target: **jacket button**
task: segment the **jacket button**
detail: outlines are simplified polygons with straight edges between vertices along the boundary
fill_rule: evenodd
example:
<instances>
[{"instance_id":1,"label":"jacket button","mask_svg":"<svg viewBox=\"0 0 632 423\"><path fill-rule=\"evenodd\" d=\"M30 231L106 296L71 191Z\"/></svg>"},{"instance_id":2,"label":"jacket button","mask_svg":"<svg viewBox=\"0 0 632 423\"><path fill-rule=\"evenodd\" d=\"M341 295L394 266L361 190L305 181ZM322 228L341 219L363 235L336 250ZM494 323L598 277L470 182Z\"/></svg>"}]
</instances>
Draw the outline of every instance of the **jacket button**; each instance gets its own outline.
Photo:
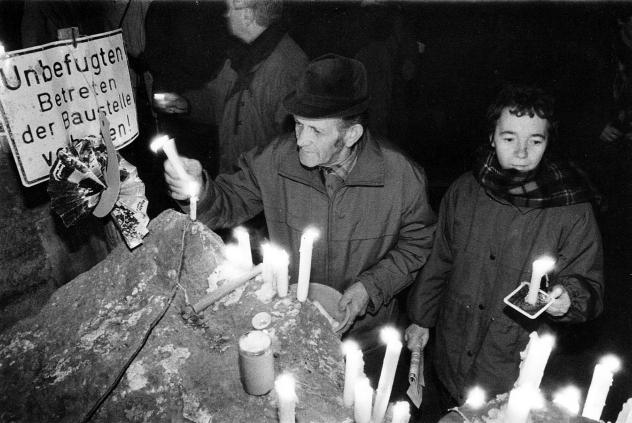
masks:
<instances>
[{"instance_id":1,"label":"jacket button","mask_svg":"<svg viewBox=\"0 0 632 423\"><path fill-rule=\"evenodd\" d=\"M467 351L467 356L471 357L473 356L473 352L470 350Z\"/></svg>"},{"instance_id":2,"label":"jacket button","mask_svg":"<svg viewBox=\"0 0 632 423\"><path fill-rule=\"evenodd\" d=\"M495 260L496 256L494 254L490 254L489 256L490 260Z\"/></svg>"},{"instance_id":3,"label":"jacket button","mask_svg":"<svg viewBox=\"0 0 632 423\"><path fill-rule=\"evenodd\" d=\"M479 304L478 307L480 310L484 310L485 309L485 305L483 304Z\"/></svg>"}]
</instances>

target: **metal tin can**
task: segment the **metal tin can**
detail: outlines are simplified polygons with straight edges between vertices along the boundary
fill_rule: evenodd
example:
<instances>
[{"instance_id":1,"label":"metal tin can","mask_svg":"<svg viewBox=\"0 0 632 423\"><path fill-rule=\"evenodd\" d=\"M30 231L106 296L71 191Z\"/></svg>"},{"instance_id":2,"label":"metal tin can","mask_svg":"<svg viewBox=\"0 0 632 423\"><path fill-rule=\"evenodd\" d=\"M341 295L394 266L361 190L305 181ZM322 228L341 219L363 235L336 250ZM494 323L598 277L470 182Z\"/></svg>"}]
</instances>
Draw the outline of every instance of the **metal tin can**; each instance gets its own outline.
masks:
<instances>
[{"instance_id":1,"label":"metal tin can","mask_svg":"<svg viewBox=\"0 0 632 423\"><path fill-rule=\"evenodd\" d=\"M265 332L258 330L254 330L242 335L239 339L239 364L240 378L245 391L251 395L263 395L269 392L274 386L274 358L272 352L270 336Z\"/></svg>"}]
</instances>

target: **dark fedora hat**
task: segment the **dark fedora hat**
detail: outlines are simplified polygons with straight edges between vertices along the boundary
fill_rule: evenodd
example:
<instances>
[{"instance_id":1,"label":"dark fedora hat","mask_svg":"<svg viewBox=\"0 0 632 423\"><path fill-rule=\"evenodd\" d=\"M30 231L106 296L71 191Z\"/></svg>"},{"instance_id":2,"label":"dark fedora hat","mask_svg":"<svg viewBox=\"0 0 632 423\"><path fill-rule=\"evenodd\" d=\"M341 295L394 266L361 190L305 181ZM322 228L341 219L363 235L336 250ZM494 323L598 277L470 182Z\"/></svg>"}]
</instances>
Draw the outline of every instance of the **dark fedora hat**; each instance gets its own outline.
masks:
<instances>
[{"instance_id":1,"label":"dark fedora hat","mask_svg":"<svg viewBox=\"0 0 632 423\"><path fill-rule=\"evenodd\" d=\"M287 95L284 100L284 106L289 113L306 118L322 118L345 117L356 115L362 113L367 109L369 100L366 71L363 64L357 60L333 54L327 54L317 58L310 62L298 82L296 90Z\"/></svg>"}]
</instances>

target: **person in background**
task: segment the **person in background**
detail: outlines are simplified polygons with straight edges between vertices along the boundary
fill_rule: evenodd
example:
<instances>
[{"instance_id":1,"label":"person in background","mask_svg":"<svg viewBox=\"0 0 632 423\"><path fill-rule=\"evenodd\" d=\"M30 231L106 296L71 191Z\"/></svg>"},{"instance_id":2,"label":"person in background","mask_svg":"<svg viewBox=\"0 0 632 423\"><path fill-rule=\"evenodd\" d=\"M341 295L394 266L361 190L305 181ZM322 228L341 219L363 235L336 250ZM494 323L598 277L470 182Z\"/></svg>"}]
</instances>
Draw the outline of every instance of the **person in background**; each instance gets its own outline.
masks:
<instances>
[{"instance_id":1,"label":"person in background","mask_svg":"<svg viewBox=\"0 0 632 423\"><path fill-rule=\"evenodd\" d=\"M510 390L518 376L521 352L527 345L530 332L558 322L576 323L592 319L601 313L603 301L603 256L601 238L590 201L594 199L594 192L581 171L569 164L553 160L548 153L554 138L556 125L552 98L539 89L522 86L510 86L502 90L488 110L489 138L472 171L463 175L450 186L441 203L436 235L431 255L415 283L409 296L408 311L412 323L405 332L409 348L427 345L430 329L434 327L434 364L445 409L464 402L466 390L479 384L490 397ZM552 304L541 317L531 320L504 304L502 300L522 282L530 280L533 261L545 255L556 259L554 271L550 272Z\"/></svg>"},{"instance_id":2,"label":"person in background","mask_svg":"<svg viewBox=\"0 0 632 423\"><path fill-rule=\"evenodd\" d=\"M145 57L153 79L151 94L152 108L156 115L157 131L173 138L180 154L200 161L212 176L216 176L218 171L218 130L214 115L211 93L207 86L217 75L223 64L230 41L223 14L225 9L223 3L212 1L154 1L149 8L146 20L147 44ZM165 194L165 186L162 177L162 161L154 161L152 169L152 177L147 181L151 186L150 215L155 215L169 207L173 207L173 202ZM145 155L152 159L156 156L145 151Z\"/></svg>"},{"instance_id":3,"label":"person in background","mask_svg":"<svg viewBox=\"0 0 632 423\"><path fill-rule=\"evenodd\" d=\"M285 107L295 118L295 131L275 138L268 145L255 147L240 157L237 173L220 175L213 182L197 161L184 159L184 164L191 178L203 185L198 208L199 219L213 229L238 225L263 210L272 243L280 246L290 254L290 282L297 282L299 245L303 230L314 226L320 234L313 247L310 281L333 287L343 295L338 304L341 311L348 311L350 318L340 330L359 342L365 351L365 361L371 361L370 354L380 355L378 330L386 323L395 323L399 313L395 296L411 284L430 252L436 218L427 200L427 181L423 169L384 140L375 138L366 127L366 111L369 103L366 72L360 61L329 53L312 61L292 92L284 100ZM181 180L170 163L165 161L165 177L172 197L177 200L187 200L189 180Z\"/></svg>"},{"instance_id":4,"label":"person in background","mask_svg":"<svg viewBox=\"0 0 632 423\"><path fill-rule=\"evenodd\" d=\"M239 40L228 52L228 57L218 75L209 86L212 92L215 120L219 127L219 171L224 172L232 170L240 154L245 152L258 145L265 145L275 136L287 131L291 126L288 112L283 108L282 99L293 89L307 62L307 56L279 24L282 15L283 5L282 0L226 0L227 9L226 16L229 32Z\"/></svg>"}]
</instances>

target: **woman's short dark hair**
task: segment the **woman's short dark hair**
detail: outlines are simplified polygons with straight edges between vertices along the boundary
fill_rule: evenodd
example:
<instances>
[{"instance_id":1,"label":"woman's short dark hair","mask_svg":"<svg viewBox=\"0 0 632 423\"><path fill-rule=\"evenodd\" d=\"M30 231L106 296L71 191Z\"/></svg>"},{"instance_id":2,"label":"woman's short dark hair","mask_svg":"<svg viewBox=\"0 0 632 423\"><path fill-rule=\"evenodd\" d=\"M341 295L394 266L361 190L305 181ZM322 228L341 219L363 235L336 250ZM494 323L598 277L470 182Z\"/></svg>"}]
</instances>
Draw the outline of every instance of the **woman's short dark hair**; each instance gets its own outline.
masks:
<instances>
[{"instance_id":1,"label":"woman's short dark hair","mask_svg":"<svg viewBox=\"0 0 632 423\"><path fill-rule=\"evenodd\" d=\"M487 111L488 134L493 135L497 122L505 108L508 108L510 113L518 117L526 115L533 117L536 115L542 119L547 120L548 124L549 139L551 140L555 137L557 129L557 120L555 115L554 102L554 98L540 88L531 86L517 85L508 85L502 89L494 101L489 107Z\"/></svg>"}]
</instances>

